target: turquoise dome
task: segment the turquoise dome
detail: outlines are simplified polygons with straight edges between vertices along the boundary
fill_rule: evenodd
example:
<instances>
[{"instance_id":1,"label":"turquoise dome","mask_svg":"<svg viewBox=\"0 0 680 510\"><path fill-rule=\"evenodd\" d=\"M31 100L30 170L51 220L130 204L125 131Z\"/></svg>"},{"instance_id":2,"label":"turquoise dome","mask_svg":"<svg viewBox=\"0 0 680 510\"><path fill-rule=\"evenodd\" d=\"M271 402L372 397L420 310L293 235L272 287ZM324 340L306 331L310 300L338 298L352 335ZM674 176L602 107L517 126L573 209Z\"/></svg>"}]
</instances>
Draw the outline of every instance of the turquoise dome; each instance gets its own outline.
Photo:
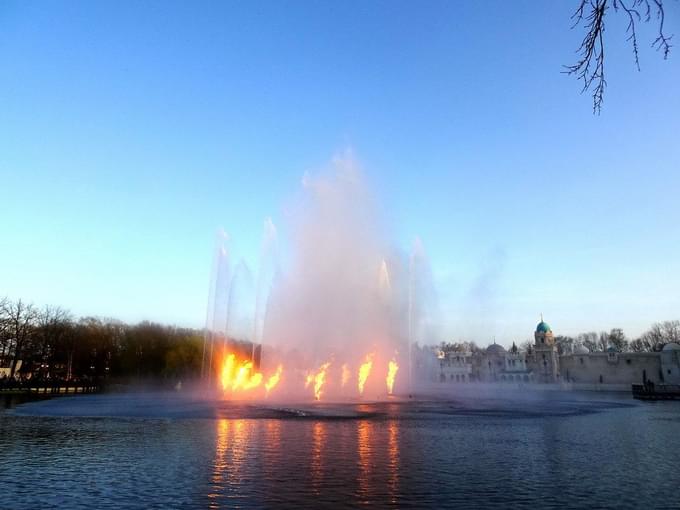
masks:
<instances>
[{"instance_id":1,"label":"turquoise dome","mask_svg":"<svg viewBox=\"0 0 680 510\"><path fill-rule=\"evenodd\" d=\"M546 333L551 331L550 327L546 322L542 321L537 325L536 330L536 332Z\"/></svg>"}]
</instances>

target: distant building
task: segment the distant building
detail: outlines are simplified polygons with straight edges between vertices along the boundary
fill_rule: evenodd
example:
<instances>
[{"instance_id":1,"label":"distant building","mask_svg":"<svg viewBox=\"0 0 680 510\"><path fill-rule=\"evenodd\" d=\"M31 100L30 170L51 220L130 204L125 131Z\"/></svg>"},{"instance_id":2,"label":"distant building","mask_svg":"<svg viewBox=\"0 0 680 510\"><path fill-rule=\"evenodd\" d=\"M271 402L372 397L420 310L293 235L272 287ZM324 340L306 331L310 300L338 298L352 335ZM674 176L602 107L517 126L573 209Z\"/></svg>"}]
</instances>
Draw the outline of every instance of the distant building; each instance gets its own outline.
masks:
<instances>
[{"instance_id":1,"label":"distant building","mask_svg":"<svg viewBox=\"0 0 680 510\"><path fill-rule=\"evenodd\" d=\"M472 379L472 359L473 357L471 352L457 352L454 351L446 353L442 352L438 355L439 363L439 382L470 382Z\"/></svg>"},{"instance_id":2,"label":"distant building","mask_svg":"<svg viewBox=\"0 0 680 510\"><path fill-rule=\"evenodd\" d=\"M618 352L611 347L605 352L591 352L582 345L577 345L573 353L559 355L551 327L541 318L534 332L534 345L526 351L520 351L514 342L509 351L494 342L481 352L437 352L436 362L429 364L431 370L438 370L428 379L446 383L488 382L535 383L559 383L571 388L595 389L599 387L610 389L630 389L630 384L650 381L655 383L680 384L680 344L670 342L659 352Z\"/></svg>"},{"instance_id":3,"label":"distant building","mask_svg":"<svg viewBox=\"0 0 680 510\"><path fill-rule=\"evenodd\" d=\"M533 352L527 356L527 363L534 375L534 380L538 382L549 383L559 382L560 378L560 362L558 352L553 333L549 325L544 321L541 315L541 320L537 326L534 335L535 342Z\"/></svg>"},{"instance_id":4,"label":"distant building","mask_svg":"<svg viewBox=\"0 0 680 510\"><path fill-rule=\"evenodd\" d=\"M611 347L605 352L590 352L583 346L577 346L574 353L561 356L560 361L565 382L571 383L576 386L584 384L624 385L628 386L634 383L642 384L646 381L651 381L657 384L680 384L680 346L676 343L669 343L664 346L661 352L618 352Z\"/></svg>"}]
</instances>

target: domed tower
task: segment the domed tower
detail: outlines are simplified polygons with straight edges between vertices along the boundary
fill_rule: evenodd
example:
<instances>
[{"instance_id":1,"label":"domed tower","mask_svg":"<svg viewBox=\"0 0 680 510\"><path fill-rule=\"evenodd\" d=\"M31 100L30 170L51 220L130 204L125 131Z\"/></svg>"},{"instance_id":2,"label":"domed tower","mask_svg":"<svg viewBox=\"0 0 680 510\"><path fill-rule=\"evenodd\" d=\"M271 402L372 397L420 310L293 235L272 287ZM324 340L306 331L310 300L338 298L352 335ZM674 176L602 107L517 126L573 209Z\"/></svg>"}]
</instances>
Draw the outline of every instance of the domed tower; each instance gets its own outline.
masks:
<instances>
[{"instance_id":1,"label":"domed tower","mask_svg":"<svg viewBox=\"0 0 680 510\"><path fill-rule=\"evenodd\" d=\"M533 368L538 380L542 382L558 382L560 377L559 368L559 358L557 348L552 330L548 324L544 321L541 313L541 320L536 327L534 335L535 340L534 349L534 366Z\"/></svg>"},{"instance_id":2,"label":"domed tower","mask_svg":"<svg viewBox=\"0 0 680 510\"><path fill-rule=\"evenodd\" d=\"M548 324L544 321L541 313L541 321L537 324L536 330L534 334L535 340L535 346L537 347L540 345L553 345L555 344L553 332Z\"/></svg>"}]
</instances>

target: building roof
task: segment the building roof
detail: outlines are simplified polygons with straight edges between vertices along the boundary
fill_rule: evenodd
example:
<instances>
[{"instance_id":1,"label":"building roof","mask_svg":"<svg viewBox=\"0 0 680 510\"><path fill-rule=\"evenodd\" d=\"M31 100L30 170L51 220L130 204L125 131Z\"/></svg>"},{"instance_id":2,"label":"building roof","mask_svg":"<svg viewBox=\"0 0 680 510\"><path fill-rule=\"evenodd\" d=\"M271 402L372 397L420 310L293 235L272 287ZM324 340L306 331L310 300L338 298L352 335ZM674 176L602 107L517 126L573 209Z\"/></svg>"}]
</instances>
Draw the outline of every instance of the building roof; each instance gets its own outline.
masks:
<instances>
[{"instance_id":1,"label":"building roof","mask_svg":"<svg viewBox=\"0 0 680 510\"><path fill-rule=\"evenodd\" d=\"M501 345L494 343L487 347L486 352L489 354L502 354L506 352L504 348Z\"/></svg>"},{"instance_id":2,"label":"building roof","mask_svg":"<svg viewBox=\"0 0 680 510\"><path fill-rule=\"evenodd\" d=\"M542 321L540 322L539 322L536 328L536 332L539 332L544 333L551 332L551 328L550 327L546 322Z\"/></svg>"},{"instance_id":3,"label":"building roof","mask_svg":"<svg viewBox=\"0 0 680 510\"><path fill-rule=\"evenodd\" d=\"M574 349L574 354L589 354L590 352L588 348L582 344L578 344Z\"/></svg>"},{"instance_id":4,"label":"building roof","mask_svg":"<svg viewBox=\"0 0 680 510\"><path fill-rule=\"evenodd\" d=\"M674 342L670 342L665 345L664 346L662 349L663 351L667 351L680 350L680 344Z\"/></svg>"}]
</instances>

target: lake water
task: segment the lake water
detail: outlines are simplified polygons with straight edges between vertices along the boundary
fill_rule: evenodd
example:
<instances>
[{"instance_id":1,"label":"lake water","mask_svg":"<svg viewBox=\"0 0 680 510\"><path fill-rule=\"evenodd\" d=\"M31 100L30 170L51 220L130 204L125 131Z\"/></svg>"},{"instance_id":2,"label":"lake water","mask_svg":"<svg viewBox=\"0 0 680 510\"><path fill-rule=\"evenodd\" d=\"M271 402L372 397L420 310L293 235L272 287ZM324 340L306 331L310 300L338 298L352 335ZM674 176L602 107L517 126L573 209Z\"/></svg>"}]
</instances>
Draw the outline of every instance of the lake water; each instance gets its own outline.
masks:
<instances>
[{"instance_id":1,"label":"lake water","mask_svg":"<svg viewBox=\"0 0 680 510\"><path fill-rule=\"evenodd\" d=\"M0 509L140 508L352 508L356 506L406 508L680 508L680 402L641 403L622 395L558 393L474 393L469 389L457 396L377 403L248 406L171 394L88 395L26 403L0 411Z\"/></svg>"}]
</instances>

